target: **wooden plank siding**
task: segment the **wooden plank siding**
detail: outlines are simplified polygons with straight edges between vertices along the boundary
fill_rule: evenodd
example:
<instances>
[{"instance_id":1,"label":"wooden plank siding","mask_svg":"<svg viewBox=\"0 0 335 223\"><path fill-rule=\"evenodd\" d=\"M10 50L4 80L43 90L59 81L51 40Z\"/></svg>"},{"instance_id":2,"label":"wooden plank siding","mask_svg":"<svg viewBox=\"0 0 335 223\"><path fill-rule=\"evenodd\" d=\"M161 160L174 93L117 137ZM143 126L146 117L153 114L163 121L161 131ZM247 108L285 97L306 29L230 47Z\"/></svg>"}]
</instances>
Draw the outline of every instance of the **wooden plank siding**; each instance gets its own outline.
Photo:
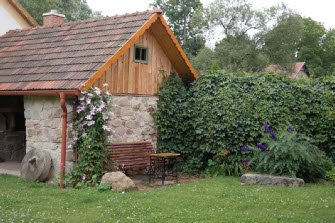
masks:
<instances>
[{"instance_id":1,"label":"wooden plank siding","mask_svg":"<svg viewBox=\"0 0 335 223\"><path fill-rule=\"evenodd\" d=\"M119 94L130 94L153 95L158 91L158 84L162 82L163 74L166 75L175 70L170 60L167 56L164 50L153 34L152 28L150 28L141 36L140 36L130 48L126 50L124 54L103 73L101 77L94 82L93 87L97 87L102 88L104 83L108 83L110 93ZM149 47L149 59L148 64L134 62L134 44Z\"/></svg>"}]
</instances>

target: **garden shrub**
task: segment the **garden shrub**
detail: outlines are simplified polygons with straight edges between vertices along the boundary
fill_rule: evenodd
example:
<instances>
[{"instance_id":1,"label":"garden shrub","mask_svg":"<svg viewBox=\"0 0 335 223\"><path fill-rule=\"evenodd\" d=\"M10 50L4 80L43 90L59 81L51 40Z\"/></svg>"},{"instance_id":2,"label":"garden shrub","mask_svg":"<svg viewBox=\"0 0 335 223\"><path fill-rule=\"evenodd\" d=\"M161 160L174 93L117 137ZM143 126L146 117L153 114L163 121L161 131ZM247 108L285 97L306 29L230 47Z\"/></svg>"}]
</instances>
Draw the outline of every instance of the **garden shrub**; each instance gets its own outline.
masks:
<instances>
[{"instance_id":1,"label":"garden shrub","mask_svg":"<svg viewBox=\"0 0 335 223\"><path fill-rule=\"evenodd\" d=\"M310 142L311 139L292 130L291 125L289 131L285 130L281 130L276 134L270 131L266 123L265 128L266 133L260 141L262 143L257 143L257 146L244 147L240 148L247 153L251 153L252 158L249 163L249 167L253 170L259 173L281 176L296 177L302 178L306 181L314 181L324 176L326 170L321 166L325 159L324 153L317 147Z\"/></svg>"},{"instance_id":2,"label":"garden shrub","mask_svg":"<svg viewBox=\"0 0 335 223\"><path fill-rule=\"evenodd\" d=\"M183 155L187 169L203 170L211 166L212 170L216 164L219 170L225 160L215 158L224 151L228 152L231 158L229 165L234 168L227 171L233 173L240 172L243 157L240 148L240 146L254 144L262 137L263 123L269 123L275 132L288 125L294 126L295 130L313 139L313 144L334 158L335 134L335 78L308 80L294 80L282 75L263 73L265 74L242 74L224 73L220 71L212 71L202 75L189 86L185 86L177 75L173 74L165 78L159 92L158 110L154 115L159 133L157 145L160 151L178 152Z\"/></svg>"}]
</instances>

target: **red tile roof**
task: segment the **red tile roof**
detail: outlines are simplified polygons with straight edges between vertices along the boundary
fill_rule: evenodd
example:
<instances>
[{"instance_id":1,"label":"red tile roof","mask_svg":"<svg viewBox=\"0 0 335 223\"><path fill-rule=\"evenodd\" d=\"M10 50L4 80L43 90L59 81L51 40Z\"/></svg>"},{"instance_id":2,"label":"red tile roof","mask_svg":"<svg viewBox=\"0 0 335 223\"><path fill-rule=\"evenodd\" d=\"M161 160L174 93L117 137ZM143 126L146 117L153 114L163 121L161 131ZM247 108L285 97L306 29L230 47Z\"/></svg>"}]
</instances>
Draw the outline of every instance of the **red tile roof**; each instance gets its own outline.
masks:
<instances>
[{"instance_id":1,"label":"red tile roof","mask_svg":"<svg viewBox=\"0 0 335 223\"><path fill-rule=\"evenodd\" d=\"M290 72L283 67L279 65L275 64L270 65L263 70L263 72L269 72L280 73L288 75L290 79L291 78L294 79L299 72L303 67L305 64L305 62L299 62L292 64L292 72Z\"/></svg>"},{"instance_id":2,"label":"red tile roof","mask_svg":"<svg viewBox=\"0 0 335 223\"><path fill-rule=\"evenodd\" d=\"M63 90L78 89L93 75L128 41L137 33L143 25L147 23L157 10L149 11L121 16L108 17L101 19L73 22L57 26L11 31L0 37L0 91L23 90Z\"/></svg>"}]
</instances>

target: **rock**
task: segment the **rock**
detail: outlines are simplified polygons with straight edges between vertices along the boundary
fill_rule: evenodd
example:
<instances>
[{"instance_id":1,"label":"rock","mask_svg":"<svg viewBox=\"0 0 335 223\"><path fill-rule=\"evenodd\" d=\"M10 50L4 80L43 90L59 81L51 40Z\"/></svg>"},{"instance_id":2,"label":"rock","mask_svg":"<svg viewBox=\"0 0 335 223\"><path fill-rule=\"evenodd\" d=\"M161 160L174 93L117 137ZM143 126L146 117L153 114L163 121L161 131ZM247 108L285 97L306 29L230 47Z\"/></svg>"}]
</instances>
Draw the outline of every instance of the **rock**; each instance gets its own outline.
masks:
<instances>
[{"instance_id":1,"label":"rock","mask_svg":"<svg viewBox=\"0 0 335 223\"><path fill-rule=\"evenodd\" d=\"M331 181L328 181L323 179L319 179L318 182L320 184L326 184L324 185L335 184Z\"/></svg>"},{"instance_id":2,"label":"rock","mask_svg":"<svg viewBox=\"0 0 335 223\"><path fill-rule=\"evenodd\" d=\"M21 178L25 180L38 181L42 182L43 181L47 178L51 167L51 158L50 153L44 150L34 149L29 150L23 159L21 165Z\"/></svg>"},{"instance_id":3,"label":"rock","mask_svg":"<svg viewBox=\"0 0 335 223\"><path fill-rule=\"evenodd\" d=\"M111 185L112 190L118 191L122 191L136 187L133 181L123 173L121 172L110 172L108 173L107 173L102 177L101 184L107 183Z\"/></svg>"},{"instance_id":4,"label":"rock","mask_svg":"<svg viewBox=\"0 0 335 223\"><path fill-rule=\"evenodd\" d=\"M299 178L295 178L283 177L264 175L254 174L243 174L241 178L241 185L263 185L278 186L295 187L299 187L304 186L304 180Z\"/></svg>"}]
</instances>

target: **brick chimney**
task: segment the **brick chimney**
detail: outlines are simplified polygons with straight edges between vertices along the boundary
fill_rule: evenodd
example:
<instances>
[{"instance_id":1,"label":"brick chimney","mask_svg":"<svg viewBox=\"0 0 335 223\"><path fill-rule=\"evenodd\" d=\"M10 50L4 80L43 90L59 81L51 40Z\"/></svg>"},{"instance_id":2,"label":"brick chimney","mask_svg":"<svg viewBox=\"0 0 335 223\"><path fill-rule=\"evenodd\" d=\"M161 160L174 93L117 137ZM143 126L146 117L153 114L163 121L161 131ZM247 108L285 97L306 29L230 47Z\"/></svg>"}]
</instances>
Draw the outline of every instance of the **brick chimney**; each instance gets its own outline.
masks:
<instances>
[{"instance_id":1,"label":"brick chimney","mask_svg":"<svg viewBox=\"0 0 335 223\"><path fill-rule=\"evenodd\" d=\"M43 13L43 25L45 26L49 26L63 24L64 22L65 15L59 13L55 10L51 10L51 11L47 13Z\"/></svg>"}]
</instances>

